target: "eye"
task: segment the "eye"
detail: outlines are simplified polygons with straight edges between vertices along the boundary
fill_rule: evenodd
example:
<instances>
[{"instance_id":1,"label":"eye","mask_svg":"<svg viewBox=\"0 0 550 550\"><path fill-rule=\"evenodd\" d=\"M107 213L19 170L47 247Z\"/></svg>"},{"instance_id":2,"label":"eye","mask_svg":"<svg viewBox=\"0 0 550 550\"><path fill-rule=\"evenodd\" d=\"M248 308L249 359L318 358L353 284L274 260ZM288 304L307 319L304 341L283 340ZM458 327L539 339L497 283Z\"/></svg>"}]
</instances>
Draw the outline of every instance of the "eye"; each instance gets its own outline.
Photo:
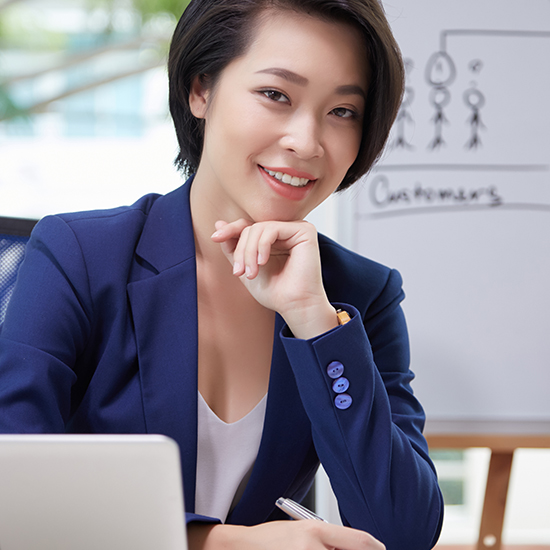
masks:
<instances>
[{"instance_id":1,"label":"eye","mask_svg":"<svg viewBox=\"0 0 550 550\"><path fill-rule=\"evenodd\" d=\"M357 112L351 109L342 107L332 109L331 113L340 118L352 118L356 119L360 117L359 116Z\"/></svg>"},{"instance_id":2,"label":"eye","mask_svg":"<svg viewBox=\"0 0 550 550\"><path fill-rule=\"evenodd\" d=\"M262 90L261 93L263 94L269 99L276 102L283 102L290 103L290 101L288 97L282 93L276 90L269 89L267 90Z\"/></svg>"}]
</instances>

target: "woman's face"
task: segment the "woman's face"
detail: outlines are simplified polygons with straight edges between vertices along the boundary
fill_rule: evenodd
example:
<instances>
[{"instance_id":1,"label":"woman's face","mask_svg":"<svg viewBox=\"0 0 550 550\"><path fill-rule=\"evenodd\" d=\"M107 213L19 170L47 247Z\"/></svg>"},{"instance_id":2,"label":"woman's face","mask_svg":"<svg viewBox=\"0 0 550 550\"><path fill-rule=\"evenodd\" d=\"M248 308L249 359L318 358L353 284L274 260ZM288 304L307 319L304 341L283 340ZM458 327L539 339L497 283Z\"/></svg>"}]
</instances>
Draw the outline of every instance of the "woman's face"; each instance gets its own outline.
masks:
<instances>
[{"instance_id":1,"label":"woman's face","mask_svg":"<svg viewBox=\"0 0 550 550\"><path fill-rule=\"evenodd\" d=\"M335 191L358 154L362 132L362 122L368 85L369 69L361 36L357 30L346 24L327 22L314 17L289 11L267 11L262 15L252 43L246 53L229 64L222 73L214 89L203 89L197 78L190 93L190 105L194 115L205 120L205 136L202 156L193 187L208 193L210 203L217 211L218 218L230 221L242 217L254 221L303 219L309 212Z\"/></svg>"}]
</instances>

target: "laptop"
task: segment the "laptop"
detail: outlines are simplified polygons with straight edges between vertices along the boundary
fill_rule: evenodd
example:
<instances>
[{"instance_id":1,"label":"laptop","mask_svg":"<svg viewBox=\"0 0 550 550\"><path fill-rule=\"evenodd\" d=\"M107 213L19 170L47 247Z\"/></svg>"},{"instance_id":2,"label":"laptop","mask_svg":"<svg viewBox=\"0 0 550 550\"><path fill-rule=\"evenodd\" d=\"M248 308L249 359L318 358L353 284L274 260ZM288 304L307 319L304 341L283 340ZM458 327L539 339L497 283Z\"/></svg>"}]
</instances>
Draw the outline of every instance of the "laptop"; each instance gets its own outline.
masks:
<instances>
[{"instance_id":1,"label":"laptop","mask_svg":"<svg viewBox=\"0 0 550 550\"><path fill-rule=\"evenodd\" d=\"M179 448L176 443L167 437L155 435L0 435L0 550L144 550L187 550Z\"/></svg>"}]
</instances>

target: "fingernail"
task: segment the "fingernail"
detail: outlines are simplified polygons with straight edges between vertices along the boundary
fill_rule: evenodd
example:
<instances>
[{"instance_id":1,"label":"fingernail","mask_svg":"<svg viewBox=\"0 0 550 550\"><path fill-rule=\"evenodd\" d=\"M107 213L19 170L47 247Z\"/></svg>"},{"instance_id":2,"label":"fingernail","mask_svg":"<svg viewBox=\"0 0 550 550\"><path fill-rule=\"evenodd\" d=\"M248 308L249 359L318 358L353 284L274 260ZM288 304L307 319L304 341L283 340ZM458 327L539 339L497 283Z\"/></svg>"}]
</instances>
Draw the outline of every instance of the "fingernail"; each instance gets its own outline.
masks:
<instances>
[{"instance_id":1,"label":"fingernail","mask_svg":"<svg viewBox=\"0 0 550 550\"><path fill-rule=\"evenodd\" d=\"M263 264L263 258L262 254L259 253L257 258L258 264Z\"/></svg>"},{"instance_id":2,"label":"fingernail","mask_svg":"<svg viewBox=\"0 0 550 550\"><path fill-rule=\"evenodd\" d=\"M237 262L236 261L233 265L233 274L235 274L239 272L241 268L240 264Z\"/></svg>"},{"instance_id":3,"label":"fingernail","mask_svg":"<svg viewBox=\"0 0 550 550\"><path fill-rule=\"evenodd\" d=\"M247 278L250 278L250 276L252 272L250 267L248 266L246 266L246 268L245 273Z\"/></svg>"},{"instance_id":4,"label":"fingernail","mask_svg":"<svg viewBox=\"0 0 550 550\"><path fill-rule=\"evenodd\" d=\"M211 236L211 238L215 238L219 235L219 231L215 231Z\"/></svg>"}]
</instances>

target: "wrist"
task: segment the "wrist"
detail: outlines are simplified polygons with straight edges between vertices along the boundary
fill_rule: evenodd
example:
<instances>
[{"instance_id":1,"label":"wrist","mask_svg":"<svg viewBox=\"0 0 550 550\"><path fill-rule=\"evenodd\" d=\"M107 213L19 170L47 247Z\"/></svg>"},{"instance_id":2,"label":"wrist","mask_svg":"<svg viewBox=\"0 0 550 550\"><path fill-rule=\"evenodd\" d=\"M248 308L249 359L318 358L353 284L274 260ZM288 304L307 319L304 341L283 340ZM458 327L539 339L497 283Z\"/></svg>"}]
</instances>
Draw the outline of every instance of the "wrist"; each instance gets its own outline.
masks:
<instances>
[{"instance_id":1,"label":"wrist","mask_svg":"<svg viewBox=\"0 0 550 550\"><path fill-rule=\"evenodd\" d=\"M331 330L339 325L338 317L335 309L327 300L322 302L300 307L293 308L281 315L283 316L294 337L305 340L313 338Z\"/></svg>"}]
</instances>

